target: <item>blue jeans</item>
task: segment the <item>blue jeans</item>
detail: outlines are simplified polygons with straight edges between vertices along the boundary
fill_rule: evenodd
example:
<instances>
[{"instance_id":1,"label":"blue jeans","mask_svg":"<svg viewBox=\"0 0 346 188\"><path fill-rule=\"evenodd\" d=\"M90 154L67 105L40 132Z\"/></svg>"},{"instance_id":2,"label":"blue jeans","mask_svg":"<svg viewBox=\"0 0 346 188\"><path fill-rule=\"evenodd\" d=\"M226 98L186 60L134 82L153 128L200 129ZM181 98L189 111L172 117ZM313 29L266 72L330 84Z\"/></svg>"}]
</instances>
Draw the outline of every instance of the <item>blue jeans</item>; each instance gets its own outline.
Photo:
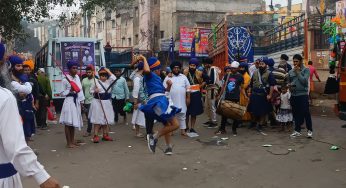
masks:
<instances>
[{"instance_id":1,"label":"blue jeans","mask_svg":"<svg viewBox=\"0 0 346 188\"><path fill-rule=\"evenodd\" d=\"M306 127L308 130L312 131L312 123L311 116L309 108L309 96L307 95L303 95L301 96L291 96L291 103L293 116L295 124L295 131L300 132L301 132L301 126L304 122L305 119Z\"/></svg>"}]
</instances>

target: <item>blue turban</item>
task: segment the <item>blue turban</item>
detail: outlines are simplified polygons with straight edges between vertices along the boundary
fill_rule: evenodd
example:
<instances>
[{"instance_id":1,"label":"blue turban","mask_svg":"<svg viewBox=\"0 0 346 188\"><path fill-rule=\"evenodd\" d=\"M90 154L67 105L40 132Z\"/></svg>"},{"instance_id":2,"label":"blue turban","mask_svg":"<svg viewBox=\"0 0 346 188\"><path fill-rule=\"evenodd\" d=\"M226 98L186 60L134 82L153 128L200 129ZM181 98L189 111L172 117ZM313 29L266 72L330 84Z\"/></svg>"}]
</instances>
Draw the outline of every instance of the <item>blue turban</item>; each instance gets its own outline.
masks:
<instances>
[{"instance_id":1,"label":"blue turban","mask_svg":"<svg viewBox=\"0 0 346 188\"><path fill-rule=\"evenodd\" d=\"M67 63L68 70L69 69L70 69L75 66L79 67L78 66L78 63L77 62L73 60L69 60Z\"/></svg>"},{"instance_id":2,"label":"blue turban","mask_svg":"<svg viewBox=\"0 0 346 188\"><path fill-rule=\"evenodd\" d=\"M138 71L139 70L143 70L144 66L144 63L143 62L139 62L137 66Z\"/></svg>"},{"instance_id":3,"label":"blue turban","mask_svg":"<svg viewBox=\"0 0 346 188\"><path fill-rule=\"evenodd\" d=\"M275 63L275 61L271 58L267 60L269 61L266 63L269 67L273 67Z\"/></svg>"},{"instance_id":4,"label":"blue turban","mask_svg":"<svg viewBox=\"0 0 346 188\"><path fill-rule=\"evenodd\" d=\"M259 61L262 62L264 62L267 66L269 61L268 57L264 56L260 58Z\"/></svg>"},{"instance_id":5,"label":"blue turban","mask_svg":"<svg viewBox=\"0 0 346 188\"><path fill-rule=\"evenodd\" d=\"M202 72L204 71L204 67L202 66L200 66L196 69Z\"/></svg>"},{"instance_id":6,"label":"blue turban","mask_svg":"<svg viewBox=\"0 0 346 188\"><path fill-rule=\"evenodd\" d=\"M9 57L9 60L11 64L11 67L13 67L18 64L23 64L24 60L23 62L23 58L22 60L19 56L13 55Z\"/></svg>"},{"instance_id":7,"label":"blue turban","mask_svg":"<svg viewBox=\"0 0 346 188\"><path fill-rule=\"evenodd\" d=\"M150 57L148 60L148 64L150 68L151 71L153 71L161 69L161 64L159 60L155 57Z\"/></svg>"},{"instance_id":8,"label":"blue turban","mask_svg":"<svg viewBox=\"0 0 346 188\"><path fill-rule=\"evenodd\" d=\"M170 67L166 67L166 73L171 73L172 71Z\"/></svg>"},{"instance_id":9,"label":"blue turban","mask_svg":"<svg viewBox=\"0 0 346 188\"><path fill-rule=\"evenodd\" d=\"M242 62L239 64L239 68L240 67L248 68L248 63Z\"/></svg>"},{"instance_id":10,"label":"blue turban","mask_svg":"<svg viewBox=\"0 0 346 188\"><path fill-rule=\"evenodd\" d=\"M197 66L199 65L198 59L196 58L191 58L189 62L189 64L193 64Z\"/></svg>"},{"instance_id":11,"label":"blue turban","mask_svg":"<svg viewBox=\"0 0 346 188\"><path fill-rule=\"evenodd\" d=\"M4 59L3 58L5 53L5 47L1 42L0 45L0 61Z\"/></svg>"}]
</instances>

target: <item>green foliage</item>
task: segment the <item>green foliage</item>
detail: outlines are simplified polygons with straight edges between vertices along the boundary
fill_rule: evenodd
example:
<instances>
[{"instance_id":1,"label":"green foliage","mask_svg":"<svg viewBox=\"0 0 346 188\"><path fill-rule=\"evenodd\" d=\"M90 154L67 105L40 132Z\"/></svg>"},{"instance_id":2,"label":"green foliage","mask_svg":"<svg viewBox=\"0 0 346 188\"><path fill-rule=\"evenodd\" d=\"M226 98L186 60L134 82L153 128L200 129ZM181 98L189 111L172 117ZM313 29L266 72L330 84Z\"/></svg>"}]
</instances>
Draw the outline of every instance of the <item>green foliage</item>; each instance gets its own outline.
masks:
<instances>
[{"instance_id":1,"label":"green foliage","mask_svg":"<svg viewBox=\"0 0 346 188\"><path fill-rule=\"evenodd\" d=\"M54 7L59 6L64 6L68 7L75 6L79 6L83 12L88 12L88 14L92 14L94 11L96 6L113 10L127 8L131 6L134 0L0 0L0 35L7 40L11 40L15 38L20 39L25 39L28 35L25 33L23 28L20 23L24 20L28 22L38 22L45 18L50 19L49 11L54 9ZM63 11L59 17L59 22L65 22L68 17ZM76 16L76 12L71 14Z\"/></svg>"}]
</instances>

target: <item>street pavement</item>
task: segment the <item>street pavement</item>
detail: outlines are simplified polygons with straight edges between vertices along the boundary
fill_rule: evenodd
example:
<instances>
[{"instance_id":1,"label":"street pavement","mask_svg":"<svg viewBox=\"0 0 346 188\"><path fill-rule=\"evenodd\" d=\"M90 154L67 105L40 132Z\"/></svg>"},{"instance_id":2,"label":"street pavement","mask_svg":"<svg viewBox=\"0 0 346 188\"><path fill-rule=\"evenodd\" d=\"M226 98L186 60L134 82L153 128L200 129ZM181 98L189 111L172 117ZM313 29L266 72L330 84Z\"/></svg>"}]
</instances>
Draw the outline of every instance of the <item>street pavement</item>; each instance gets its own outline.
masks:
<instances>
[{"instance_id":1,"label":"street pavement","mask_svg":"<svg viewBox=\"0 0 346 188\"><path fill-rule=\"evenodd\" d=\"M195 188L222 188L235 187L258 188L290 188L294 187L315 188L324 188L328 187L339 188L346 188L346 130L339 127L346 123L339 120L331 114L325 115L320 111L321 107L317 106L312 108L313 114L314 139L307 139L305 131L302 137L293 139L289 138L290 132L278 132L278 128L274 129L267 127L264 131L269 135L265 136L245 127L239 128L237 138L229 134L215 137L214 133L215 129L207 129L201 125L207 120L205 115L199 116L197 123L197 132L201 135L197 138L183 138L178 131L173 136L174 147L172 156L163 155L164 141L160 139L156 154L152 154L148 151L145 139L136 138L130 126L122 125L112 126L114 142L102 142L98 144L92 143L90 138L82 138L83 131L77 133L77 139L81 139L86 143L79 148L71 149L65 148L65 139L63 126L57 125L50 125L48 130L39 130L30 145L38 154L39 161L43 164L49 173L59 181L61 185L71 188L146 188L150 187L157 188L185 188L190 187ZM23 186L29 188L38 187L33 179L23 178ZM331 145L340 146L339 150L330 150ZM262 147L266 144L272 147ZM228 133L232 131L227 127ZM144 133L144 129L140 130Z\"/></svg>"}]
</instances>

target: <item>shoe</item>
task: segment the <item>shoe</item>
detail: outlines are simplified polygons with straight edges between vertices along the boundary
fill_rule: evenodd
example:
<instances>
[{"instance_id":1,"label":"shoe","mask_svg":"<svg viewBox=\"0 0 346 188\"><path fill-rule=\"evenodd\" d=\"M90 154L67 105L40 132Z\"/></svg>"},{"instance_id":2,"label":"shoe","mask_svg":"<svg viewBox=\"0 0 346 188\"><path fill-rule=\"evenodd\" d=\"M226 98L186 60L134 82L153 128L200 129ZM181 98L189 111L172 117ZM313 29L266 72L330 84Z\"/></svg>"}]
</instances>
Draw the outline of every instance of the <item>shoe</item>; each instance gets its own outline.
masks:
<instances>
[{"instance_id":1,"label":"shoe","mask_svg":"<svg viewBox=\"0 0 346 188\"><path fill-rule=\"evenodd\" d=\"M156 146L158 139L156 139L152 136L154 135L148 134L147 137L148 144L148 148L150 152L155 153Z\"/></svg>"},{"instance_id":2,"label":"shoe","mask_svg":"<svg viewBox=\"0 0 346 188\"><path fill-rule=\"evenodd\" d=\"M217 123L213 122L212 123L211 122L207 128L209 129L213 129L218 127Z\"/></svg>"},{"instance_id":3,"label":"shoe","mask_svg":"<svg viewBox=\"0 0 346 188\"><path fill-rule=\"evenodd\" d=\"M212 123L212 121L208 121L202 124L207 125L208 125Z\"/></svg>"},{"instance_id":4,"label":"shoe","mask_svg":"<svg viewBox=\"0 0 346 188\"><path fill-rule=\"evenodd\" d=\"M344 125L342 125L341 128L346 128L346 124Z\"/></svg>"},{"instance_id":5,"label":"shoe","mask_svg":"<svg viewBox=\"0 0 346 188\"><path fill-rule=\"evenodd\" d=\"M190 130L190 133L197 133L192 127Z\"/></svg>"},{"instance_id":6,"label":"shoe","mask_svg":"<svg viewBox=\"0 0 346 188\"><path fill-rule=\"evenodd\" d=\"M102 140L105 141L113 141L113 139L108 135L103 135L103 136Z\"/></svg>"},{"instance_id":7,"label":"shoe","mask_svg":"<svg viewBox=\"0 0 346 188\"><path fill-rule=\"evenodd\" d=\"M301 133L300 133L296 131L294 131L290 136L290 137L294 137L293 138L301 136Z\"/></svg>"},{"instance_id":8,"label":"shoe","mask_svg":"<svg viewBox=\"0 0 346 188\"><path fill-rule=\"evenodd\" d=\"M173 154L172 149L173 148L169 147L164 151L165 155L172 155Z\"/></svg>"},{"instance_id":9,"label":"shoe","mask_svg":"<svg viewBox=\"0 0 346 188\"><path fill-rule=\"evenodd\" d=\"M94 143L99 143L99 137L96 135L94 135L93 140Z\"/></svg>"},{"instance_id":10,"label":"shoe","mask_svg":"<svg viewBox=\"0 0 346 188\"><path fill-rule=\"evenodd\" d=\"M309 130L307 134L307 138L312 138L313 132Z\"/></svg>"},{"instance_id":11,"label":"shoe","mask_svg":"<svg viewBox=\"0 0 346 188\"><path fill-rule=\"evenodd\" d=\"M233 131L232 134L233 132L233 136L237 136L237 131Z\"/></svg>"},{"instance_id":12,"label":"shoe","mask_svg":"<svg viewBox=\"0 0 346 188\"><path fill-rule=\"evenodd\" d=\"M228 133L224 130L219 130L214 133L217 135L225 134Z\"/></svg>"}]
</instances>

